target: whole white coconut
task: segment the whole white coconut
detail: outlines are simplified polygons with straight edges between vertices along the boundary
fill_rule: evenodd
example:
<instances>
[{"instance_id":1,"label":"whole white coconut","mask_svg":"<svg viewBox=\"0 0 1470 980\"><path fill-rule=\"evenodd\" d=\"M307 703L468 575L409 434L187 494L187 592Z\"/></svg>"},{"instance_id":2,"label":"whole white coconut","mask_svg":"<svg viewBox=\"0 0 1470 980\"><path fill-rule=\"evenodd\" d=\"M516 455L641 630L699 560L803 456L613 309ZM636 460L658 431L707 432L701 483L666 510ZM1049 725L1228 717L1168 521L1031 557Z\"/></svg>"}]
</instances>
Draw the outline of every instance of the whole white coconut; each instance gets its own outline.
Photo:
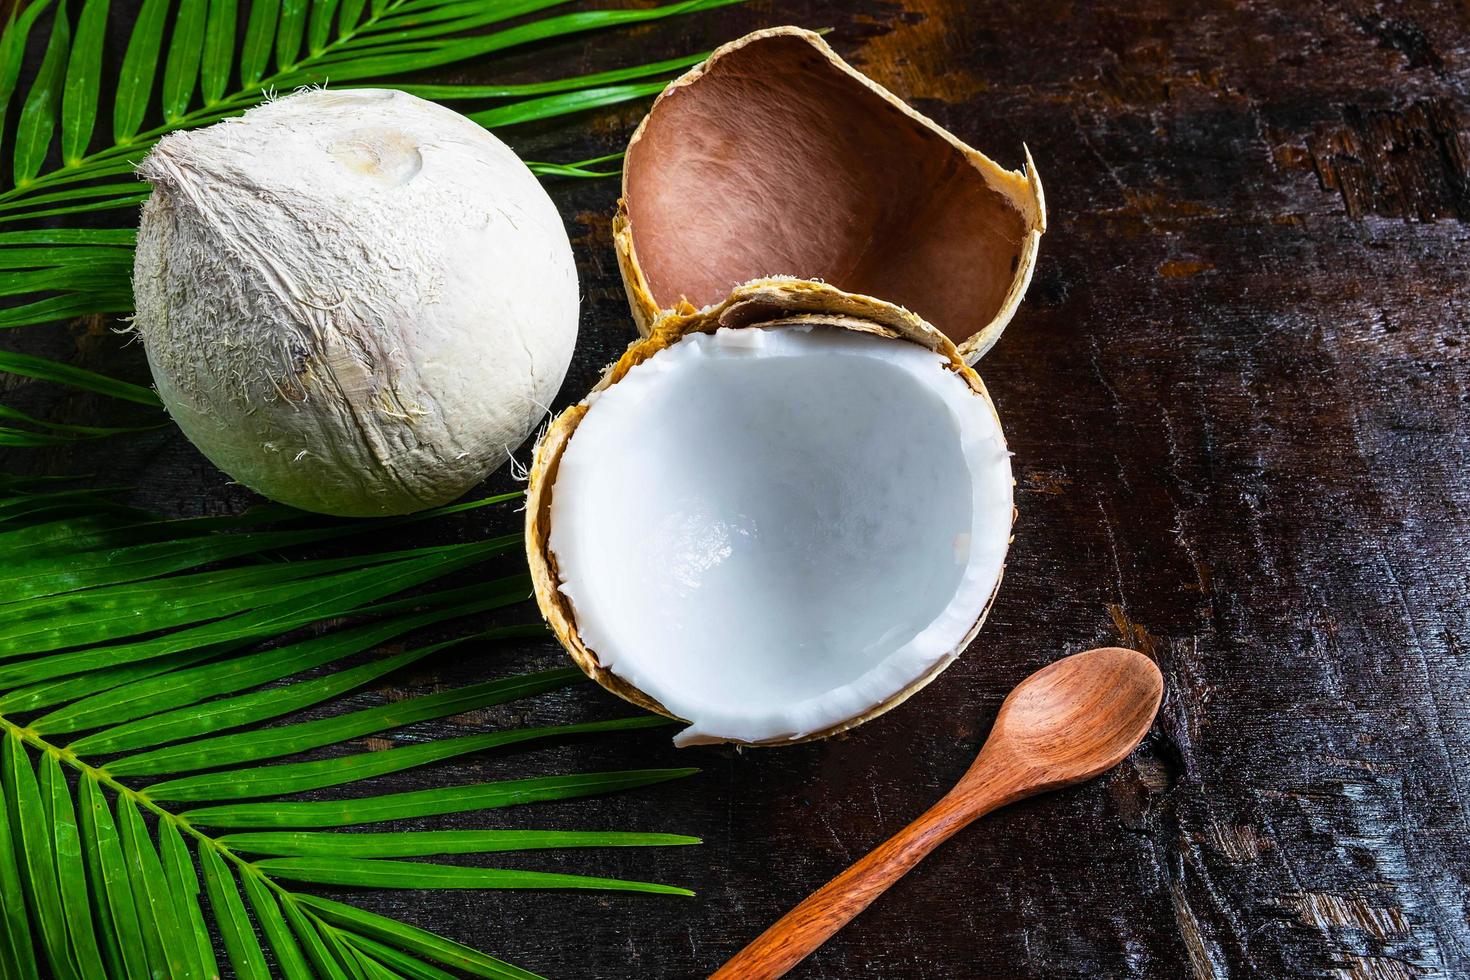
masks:
<instances>
[{"instance_id":1,"label":"whole white coconut","mask_svg":"<svg viewBox=\"0 0 1470 980\"><path fill-rule=\"evenodd\" d=\"M134 270L136 321L160 396L177 424L201 451L233 478L270 498L308 510L348 516L407 513L454 500L500 466L538 424L563 380L578 330L578 285L571 248L557 211L534 176L509 148L476 124L449 109L398 91L303 91L202 130L166 136L138 168L155 189L143 209Z\"/></svg>"}]
</instances>

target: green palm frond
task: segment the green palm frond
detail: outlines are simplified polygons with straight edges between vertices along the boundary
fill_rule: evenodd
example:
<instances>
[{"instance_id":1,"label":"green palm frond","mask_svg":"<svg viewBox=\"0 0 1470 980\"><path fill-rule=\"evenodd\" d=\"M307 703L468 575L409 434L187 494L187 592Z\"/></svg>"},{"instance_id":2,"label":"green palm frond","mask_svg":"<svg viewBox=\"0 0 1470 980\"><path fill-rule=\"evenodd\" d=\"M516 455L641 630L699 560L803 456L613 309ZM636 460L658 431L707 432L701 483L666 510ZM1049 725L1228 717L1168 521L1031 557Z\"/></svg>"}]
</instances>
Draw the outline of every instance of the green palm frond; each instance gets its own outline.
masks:
<instances>
[{"instance_id":1,"label":"green palm frond","mask_svg":"<svg viewBox=\"0 0 1470 980\"><path fill-rule=\"evenodd\" d=\"M379 522L326 523L272 504L229 518L165 520L111 503L109 492L41 479L0 477L0 545L9 557L0 586L0 977L80 979L220 976L215 942L238 977L363 978L475 976L529 978L533 974L433 933L300 890L302 884L352 888L593 890L688 896L687 889L655 882L448 863L444 857L567 848L668 846L698 843L695 838L661 833L487 829L342 832L342 828L576 798L647 786L691 774L691 769L573 772L392 793L374 792L368 780L483 752L578 736L626 737L668 723L654 716L522 727L362 751L352 740L536 696L586 681L574 667L543 670L343 711L326 711L340 698L449 649L546 634L540 623L467 628L473 617L525 602L530 582L518 573L466 588L440 585L445 576L519 550L519 535L330 559L287 557L324 540L359 538L520 498L514 493ZM417 638L451 626L449 639ZM320 718L290 721L303 708Z\"/></svg>"},{"instance_id":2,"label":"green palm frond","mask_svg":"<svg viewBox=\"0 0 1470 980\"><path fill-rule=\"evenodd\" d=\"M0 297L27 297L0 312L0 328L30 325L95 313L130 313L132 237L110 232L8 230L32 219L130 210L147 198L148 190L130 178L135 163L165 133L202 126L244 111L274 93L309 85L369 84L399 88L426 98L491 105L462 107L476 123L498 129L649 97L705 53L536 83L495 85L402 85L395 78L565 36L625 27L732 5L744 0L689 0L623 9L569 10L565 0L145 0L132 26L116 77L103 78L110 0L61 0L35 0L18 6L0 36L0 134L8 114L16 111L9 182L0 160ZM134 431L136 425L76 432L13 414L0 419L0 446L49 445ZM128 393L110 378L63 365L18 371L12 356L0 353L0 369L156 405L156 399ZM599 178L617 173L599 166L621 158L617 154L568 163L530 163L531 170L547 178ZM41 51L40 69L20 93L21 65L27 51Z\"/></svg>"}]
</instances>

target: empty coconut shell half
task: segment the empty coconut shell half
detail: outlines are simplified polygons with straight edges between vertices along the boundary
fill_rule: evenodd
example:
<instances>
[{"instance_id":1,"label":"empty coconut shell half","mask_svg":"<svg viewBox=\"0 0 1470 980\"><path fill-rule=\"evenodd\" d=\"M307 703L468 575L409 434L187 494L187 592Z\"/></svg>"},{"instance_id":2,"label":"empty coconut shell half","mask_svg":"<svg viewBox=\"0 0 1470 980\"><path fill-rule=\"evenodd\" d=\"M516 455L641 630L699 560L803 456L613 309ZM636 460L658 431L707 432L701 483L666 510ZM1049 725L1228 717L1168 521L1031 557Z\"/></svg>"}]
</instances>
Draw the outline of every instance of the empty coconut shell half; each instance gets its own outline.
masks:
<instances>
[{"instance_id":1,"label":"empty coconut shell half","mask_svg":"<svg viewBox=\"0 0 1470 980\"><path fill-rule=\"evenodd\" d=\"M743 285L706 310L664 315L605 374L587 398L558 415L538 444L528 483L527 549L538 605L560 641L589 677L634 704L687 722L676 743L783 744L831 735L879 715L933 680L975 637L999 583L1013 519L1011 465L998 417L982 382L945 335L902 307L814 282L767 278Z\"/></svg>"},{"instance_id":2,"label":"empty coconut shell half","mask_svg":"<svg viewBox=\"0 0 1470 980\"><path fill-rule=\"evenodd\" d=\"M1024 171L1007 170L940 127L843 61L818 35L798 28L782 27L752 33L719 49L663 91L627 147L621 204L614 224L615 246L634 318L645 335L662 311L701 309L724 300L735 285L774 275L822 281L845 292L878 298L914 311L945 334L971 365L993 345L1019 305L1033 271L1046 219L1042 188L1028 153Z\"/></svg>"}]
</instances>

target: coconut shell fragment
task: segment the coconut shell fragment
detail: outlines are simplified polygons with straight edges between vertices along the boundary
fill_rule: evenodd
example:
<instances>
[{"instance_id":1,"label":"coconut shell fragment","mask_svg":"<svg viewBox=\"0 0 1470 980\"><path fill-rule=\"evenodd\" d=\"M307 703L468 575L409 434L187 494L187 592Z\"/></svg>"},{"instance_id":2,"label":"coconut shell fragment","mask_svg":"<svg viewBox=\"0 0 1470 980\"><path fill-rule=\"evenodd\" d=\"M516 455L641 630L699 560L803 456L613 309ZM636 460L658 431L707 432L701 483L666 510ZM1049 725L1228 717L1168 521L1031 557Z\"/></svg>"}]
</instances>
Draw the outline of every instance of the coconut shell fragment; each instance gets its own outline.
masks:
<instances>
[{"instance_id":1,"label":"coconut shell fragment","mask_svg":"<svg viewBox=\"0 0 1470 980\"><path fill-rule=\"evenodd\" d=\"M663 311L706 307L723 301L737 284L772 277L812 280L913 311L943 332L971 364L993 345L1017 309L1030 280L1046 218L1041 184L1028 154L1024 171L1009 171L922 115L843 61L818 35L797 27L759 31L724 46L664 90L630 142L624 166L623 196L614 225L615 245L634 318L645 335Z\"/></svg>"}]
</instances>

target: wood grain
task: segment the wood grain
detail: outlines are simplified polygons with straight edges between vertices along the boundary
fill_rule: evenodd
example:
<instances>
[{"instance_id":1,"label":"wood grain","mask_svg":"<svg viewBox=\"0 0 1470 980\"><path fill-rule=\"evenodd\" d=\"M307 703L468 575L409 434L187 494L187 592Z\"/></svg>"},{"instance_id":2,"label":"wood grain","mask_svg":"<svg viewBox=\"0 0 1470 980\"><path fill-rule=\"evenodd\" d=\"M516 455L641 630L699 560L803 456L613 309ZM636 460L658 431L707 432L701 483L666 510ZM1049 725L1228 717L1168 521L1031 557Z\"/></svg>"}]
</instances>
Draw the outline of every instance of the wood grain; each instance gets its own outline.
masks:
<instances>
[{"instance_id":1,"label":"wood grain","mask_svg":"<svg viewBox=\"0 0 1470 980\"><path fill-rule=\"evenodd\" d=\"M671 750L662 733L462 760L422 775L383 778L379 791L576 768L700 764L701 776L643 793L436 821L434 827L502 825L678 831L704 836L702 848L502 857L501 864L689 883L699 899L550 894L370 893L352 900L445 932L551 977L676 979L707 974L760 928L919 813L967 768L1008 687L1062 651L1118 642L1153 653L1172 691L1155 734L1097 789L1027 800L994 815L964 848L944 848L800 967L802 978L1148 977L1329 977L1378 980L1470 976L1470 571L1470 368L1464 327L1470 304L1470 227L1466 223L1470 9L1431 0L1231 0L1220 2L766 0L594 41L574 40L431 76L436 81L527 80L676 55L784 21L822 29L841 53L1009 167L1028 144L1045 181L1052 220L1029 295L1000 343L980 365L1016 453L1019 517L1004 586L978 642L923 695L842 739L777 751ZM225 513L249 500L171 431L80 450L5 451L2 468L84 473L137 487L136 500L173 512ZM556 408L576 399L634 335L609 243L616 181L552 186L579 254L585 300L578 353ZM530 159L580 159L620 148L643 108L625 107L504 133ZM145 380L140 351L98 323L9 332L0 342ZM550 641L444 661L354 698L363 705L491 672L561 663ZM555 722L614 715L622 707L593 688L397 733L393 740L459 733L526 717ZM80 422L130 418L127 408L0 376L0 397L24 410ZM473 527L514 529L515 515L484 516Z\"/></svg>"}]
</instances>

